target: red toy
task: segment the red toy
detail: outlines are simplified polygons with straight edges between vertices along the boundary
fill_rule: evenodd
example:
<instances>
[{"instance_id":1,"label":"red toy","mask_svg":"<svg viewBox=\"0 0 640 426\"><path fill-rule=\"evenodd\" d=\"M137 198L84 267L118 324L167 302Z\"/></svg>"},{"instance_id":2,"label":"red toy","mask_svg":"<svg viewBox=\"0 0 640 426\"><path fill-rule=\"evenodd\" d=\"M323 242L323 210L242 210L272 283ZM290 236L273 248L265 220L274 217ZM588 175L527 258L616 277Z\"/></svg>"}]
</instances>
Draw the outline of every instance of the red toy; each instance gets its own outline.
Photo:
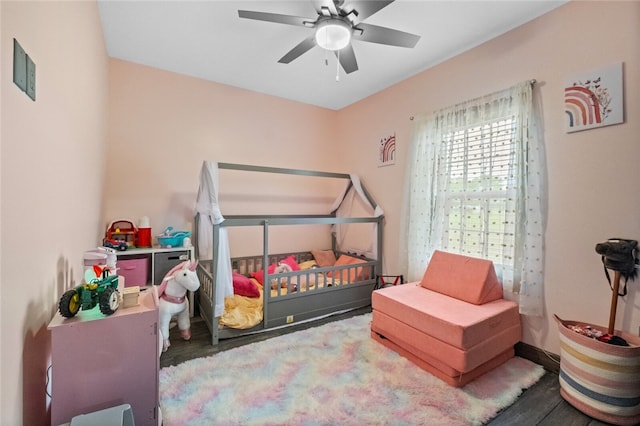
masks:
<instances>
[{"instance_id":1,"label":"red toy","mask_svg":"<svg viewBox=\"0 0 640 426\"><path fill-rule=\"evenodd\" d=\"M123 240L119 240L107 238L103 238L103 245L104 247L116 249L120 251L124 251L128 249L128 244Z\"/></svg>"},{"instance_id":2,"label":"red toy","mask_svg":"<svg viewBox=\"0 0 640 426\"><path fill-rule=\"evenodd\" d=\"M113 222L107 227L105 239L104 239L103 243L106 241L113 240L124 241L128 247L133 247L137 246L138 235L138 231L133 222L126 220L118 220Z\"/></svg>"}]
</instances>

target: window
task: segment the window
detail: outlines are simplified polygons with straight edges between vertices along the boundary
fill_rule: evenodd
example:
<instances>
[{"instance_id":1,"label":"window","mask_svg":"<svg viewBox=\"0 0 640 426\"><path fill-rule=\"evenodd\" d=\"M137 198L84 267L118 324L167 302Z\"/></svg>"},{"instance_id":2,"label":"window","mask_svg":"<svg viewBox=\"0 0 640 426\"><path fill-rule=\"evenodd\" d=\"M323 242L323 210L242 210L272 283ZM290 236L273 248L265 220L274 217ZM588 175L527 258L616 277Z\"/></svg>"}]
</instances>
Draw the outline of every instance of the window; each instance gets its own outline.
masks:
<instances>
[{"instance_id":1,"label":"window","mask_svg":"<svg viewBox=\"0 0 640 426\"><path fill-rule=\"evenodd\" d=\"M414 123L414 136L407 163L401 256L405 261L405 267L409 280L419 280L436 249L492 260L503 285L506 297L519 301L521 314L542 315L543 237L543 222L542 218L544 155L535 131L531 84L527 81L500 92L459 104L416 119Z\"/></svg>"},{"instance_id":2,"label":"window","mask_svg":"<svg viewBox=\"0 0 640 426\"><path fill-rule=\"evenodd\" d=\"M513 267L515 228L515 208L513 199L517 181L514 176L517 165L514 142L514 120L509 117L456 131L444 135L442 152L443 162L449 181L449 190L445 197L444 209L446 217L442 249L471 256L489 259L498 265Z\"/></svg>"}]
</instances>

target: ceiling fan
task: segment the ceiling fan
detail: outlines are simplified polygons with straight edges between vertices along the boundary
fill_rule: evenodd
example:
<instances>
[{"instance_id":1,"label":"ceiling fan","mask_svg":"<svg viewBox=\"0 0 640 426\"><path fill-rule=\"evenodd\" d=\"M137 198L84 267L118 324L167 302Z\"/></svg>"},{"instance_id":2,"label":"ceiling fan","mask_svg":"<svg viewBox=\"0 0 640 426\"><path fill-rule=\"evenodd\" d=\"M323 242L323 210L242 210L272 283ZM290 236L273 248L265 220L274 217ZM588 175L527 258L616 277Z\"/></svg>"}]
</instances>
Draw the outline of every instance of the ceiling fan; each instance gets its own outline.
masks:
<instances>
[{"instance_id":1,"label":"ceiling fan","mask_svg":"<svg viewBox=\"0 0 640 426\"><path fill-rule=\"evenodd\" d=\"M238 10L239 17L243 18L311 28L315 30L313 34L303 40L283 56L278 62L288 64L317 45L322 48L330 51L334 51L341 66L347 74L358 70L358 66L351 40L355 40L401 47L414 48L421 36L389 28L363 23L365 19L392 3L394 0L381 1L375 0L311 0L317 12L317 17L309 18L280 14L254 11Z\"/></svg>"}]
</instances>

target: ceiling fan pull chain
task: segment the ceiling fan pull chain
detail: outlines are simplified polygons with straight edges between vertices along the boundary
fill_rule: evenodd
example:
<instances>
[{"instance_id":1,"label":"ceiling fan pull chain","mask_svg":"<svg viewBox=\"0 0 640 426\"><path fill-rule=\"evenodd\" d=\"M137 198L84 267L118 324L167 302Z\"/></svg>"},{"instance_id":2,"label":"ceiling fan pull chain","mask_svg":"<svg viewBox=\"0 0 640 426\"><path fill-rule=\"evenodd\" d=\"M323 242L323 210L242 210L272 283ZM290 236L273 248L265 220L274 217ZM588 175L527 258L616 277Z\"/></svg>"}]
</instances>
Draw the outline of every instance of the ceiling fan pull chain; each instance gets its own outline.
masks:
<instances>
[{"instance_id":1,"label":"ceiling fan pull chain","mask_svg":"<svg viewBox=\"0 0 640 426\"><path fill-rule=\"evenodd\" d=\"M339 74L340 66L340 50L338 50L337 53L337 59L336 76L336 82L339 82L340 80Z\"/></svg>"}]
</instances>

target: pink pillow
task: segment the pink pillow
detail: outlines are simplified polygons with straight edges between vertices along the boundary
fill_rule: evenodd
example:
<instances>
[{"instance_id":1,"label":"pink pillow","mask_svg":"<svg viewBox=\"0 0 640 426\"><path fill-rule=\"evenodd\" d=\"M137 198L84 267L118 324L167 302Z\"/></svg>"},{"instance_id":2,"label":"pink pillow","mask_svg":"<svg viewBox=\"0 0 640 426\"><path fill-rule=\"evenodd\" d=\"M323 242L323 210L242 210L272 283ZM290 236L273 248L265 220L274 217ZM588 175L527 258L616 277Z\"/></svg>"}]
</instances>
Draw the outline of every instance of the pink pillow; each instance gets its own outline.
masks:
<instances>
[{"instance_id":1,"label":"pink pillow","mask_svg":"<svg viewBox=\"0 0 640 426\"><path fill-rule=\"evenodd\" d=\"M264 285L264 270L262 270L255 272L251 272L249 275L253 278L254 278L262 285ZM268 266L268 272L269 274L273 274L277 265L273 264Z\"/></svg>"},{"instance_id":2,"label":"pink pillow","mask_svg":"<svg viewBox=\"0 0 640 426\"><path fill-rule=\"evenodd\" d=\"M233 272L233 282L234 294L242 296L251 297L255 298L260 297L260 292L257 286L247 277L243 275Z\"/></svg>"},{"instance_id":3,"label":"pink pillow","mask_svg":"<svg viewBox=\"0 0 640 426\"><path fill-rule=\"evenodd\" d=\"M295 257L293 254L282 260L281 259L280 263L285 263L291 267L292 271L297 271L301 269L295 259Z\"/></svg>"},{"instance_id":4,"label":"pink pillow","mask_svg":"<svg viewBox=\"0 0 640 426\"><path fill-rule=\"evenodd\" d=\"M474 304L479 305L503 298L502 285L497 278L493 263L489 260L435 250L424 274L421 283L422 287Z\"/></svg>"},{"instance_id":5,"label":"pink pillow","mask_svg":"<svg viewBox=\"0 0 640 426\"><path fill-rule=\"evenodd\" d=\"M281 260L280 263L285 263L291 267L292 271L296 271L300 270L300 267L295 260L295 256L293 254ZM260 283L260 285L264 285L264 269L256 272L251 272L249 275ZM276 263L268 266L268 273L273 274L277 266Z\"/></svg>"}]
</instances>

